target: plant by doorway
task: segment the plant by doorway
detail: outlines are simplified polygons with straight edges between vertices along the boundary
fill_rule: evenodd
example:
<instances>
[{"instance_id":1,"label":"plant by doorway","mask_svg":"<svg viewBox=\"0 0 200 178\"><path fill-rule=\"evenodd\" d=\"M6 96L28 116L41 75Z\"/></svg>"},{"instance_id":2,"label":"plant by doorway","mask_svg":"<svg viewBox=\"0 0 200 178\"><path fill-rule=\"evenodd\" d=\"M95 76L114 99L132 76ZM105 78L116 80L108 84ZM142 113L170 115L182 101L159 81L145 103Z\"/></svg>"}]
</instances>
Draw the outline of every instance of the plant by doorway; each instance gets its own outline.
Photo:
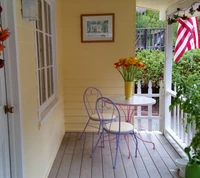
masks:
<instances>
[{"instance_id":1,"label":"plant by doorway","mask_svg":"<svg viewBox=\"0 0 200 178\"><path fill-rule=\"evenodd\" d=\"M190 124L194 125L195 134L191 141L190 145L184 149L184 150L188 156L189 161L186 167L186 178L199 178L200 172L200 85L198 77L195 75L191 76L189 75L187 80L180 79L179 84L178 82L177 94L172 103L170 106L170 110L172 110L175 106L180 105L180 109L184 111L183 112L187 114L187 117L183 118L183 120L186 120L186 126L185 131L188 132L188 128Z\"/></svg>"}]
</instances>

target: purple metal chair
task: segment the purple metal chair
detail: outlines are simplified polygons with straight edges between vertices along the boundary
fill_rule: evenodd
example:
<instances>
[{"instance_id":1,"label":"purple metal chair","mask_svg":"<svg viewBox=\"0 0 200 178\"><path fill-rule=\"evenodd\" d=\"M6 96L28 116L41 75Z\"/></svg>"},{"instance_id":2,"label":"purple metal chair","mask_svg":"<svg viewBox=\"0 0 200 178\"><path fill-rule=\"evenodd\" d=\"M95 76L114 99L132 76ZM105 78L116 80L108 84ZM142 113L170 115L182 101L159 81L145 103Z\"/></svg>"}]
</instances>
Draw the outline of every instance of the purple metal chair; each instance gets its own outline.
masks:
<instances>
[{"instance_id":1,"label":"purple metal chair","mask_svg":"<svg viewBox=\"0 0 200 178\"><path fill-rule=\"evenodd\" d=\"M113 166L114 170L116 168L116 164L118 153L119 146L120 142L120 136L123 135L126 139L126 135L130 136L128 135L133 132L136 142L135 158L136 156L137 158L138 142L134 132L134 128L132 124L125 122L122 121L121 118L120 112L117 106L109 99L105 97L100 97L96 102L96 108L97 114L100 120L101 125L103 129L99 137L90 157L92 158L98 144L100 140L105 140L103 139L104 135L104 132L110 135L115 135L116 137L116 149L115 158ZM111 116L117 119L110 122L105 122L105 121L104 117L105 113L111 114ZM128 139L128 143L129 159L130 157L129 140Z\"/></svg>"},{"instance_id":2,"label":"purple metal chair","mask_svg":"<svg viewBox=\"0 0 200 178\"><path fill-rule=\"evenodd\" d=\"M101 126L99 118L96 112L95 105L98 98L102 97L102 93L97 88L90 86L92 87L88 87L84 92L83 97L83 101L89 118L83 130L79 139L81 139L87 127L87 126L94 127L98 129L98 133L100 132ZM104 121L109 121L114 119L115 121L115 118L110 117L113 115L105 114L104 117ZM91 121L99 122L99 127L96 127L90 124L89 125L90 121Z\"/></svg>"}]
</instances>

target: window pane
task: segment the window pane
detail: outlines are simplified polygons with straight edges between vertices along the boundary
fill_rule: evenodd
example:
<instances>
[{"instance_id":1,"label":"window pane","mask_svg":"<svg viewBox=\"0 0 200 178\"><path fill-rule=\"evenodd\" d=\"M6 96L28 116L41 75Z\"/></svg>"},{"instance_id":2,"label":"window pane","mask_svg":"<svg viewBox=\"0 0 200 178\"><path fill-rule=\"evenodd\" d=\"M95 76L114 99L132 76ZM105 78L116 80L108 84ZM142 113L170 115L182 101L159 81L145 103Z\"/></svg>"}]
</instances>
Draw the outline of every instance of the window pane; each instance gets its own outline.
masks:
<instances>
[{"instance_id":1,"label":"window pane","mask_svg":"<svg viewBox=\"0 0 200 178\"><path fill-rule=\"evenodd\" d=\"M40 71L38 71L39 85L39 93L40 105L42 104L42 98L41 85L41 75Z\"/></svg>"},{"instance_id":2,"label":"window pane","mask_svg":"<svg viewBox=\"0 0 200 178\"><path fill-rule=\"evenodd\" d=\"M51 40L52 38L51 37L46 35L46 40L45 38L46 42L46 56L47 60L46 58L47 62L47 66L53 65L53 63L52 59L53 61L52 56L52 44Z\"/></svg>"},{"instance_id":3,"label":"window pane","mask_svg":"<svg viewBox=\"0 0 200 178\"><path fill-rule=\"evenodd\" d=\"M38 33L37 37L38 36L39 45L38 46L38 54L39 52L38 64L39 68L41 68L45 66L44 52L44 48L43 35L41 32L36 32Z\"/></svg>"},{"instance_id":4,"label":"window pane","mask_svg":"<svg viewBox=\"0 0 200 178\"><path fill-rule=\"evenodd\" d=\"M39 51L40 47L39 40L40 42L39 37L39 32L36 32L37 44L37 56L38 68L40 68L41 67L40 62L39 58L40 60L40 49Z\"/></svg>"},{"instance_id":5,"label":"window pane","mask_svg":"<svg viewBox=\"0 0 200 178\"><path fill-rule=\"evenodd\" d=\"M48 99L51 95L51 68L48 68L47 71L47 78L48 92Z\"/></svg>"},{"instance_id":6,"label":"window pane","mask_svg":"<svg viewBox=\"0 0 200 178\"><path fill-rule=\"evenodd\" d=\"M47 18L48 14L47 10L48 10L46 1L44 1L44 16L45 28L45 32L48 33L48 27L47 29L48 21L48 16Z\"/></svg>"},{"instance_id":7,"label":"window pane","mask_svg":"<svg viewBox=\"0 0 200 178\"><path fill-rule=\"evenodd\" d=\"M49 45L50 47L48 37L49 36L45 35L46 47L46 58L47 66L51 65L50 64L50 60L49 51L50 50L49 47L50 49Z\"/></svg>"},{"instance_id":8,"label":"window pane","mask_svg":"<svg viewBox=\"0 0 200 178\"><path fill-rule=\"evenodd\" d=\"M45 79L45 70L43 69L42 68L39 72L39 77L40 75L39 80L40 80L39 82L40 86L39 84L40 88L40 104L44 103L46 100L46 94Z\"/></svg>"},{"instance_id":9,"label":"window pane","mask_svg":"<svg viewBox=\"0 0 200 178\"><path fill-rule=\"evenodd\" d=\"M49 34L51 34L51 17L50 10L50 6L45 0L44 2L44 16L45 20L44 18L45 22L45 32Z\"/></svg>"},{"instance_id":10,"label":"window pane","mask_svg":"<svg viewBox=\"0 0 200 178\"><path fill-rule=\"evenodd\" d=\"M41 0L39 0L38 3L38 15L39 19L36 23L36 27L37 29L42 31L43 30L42 25L42 19L43 21L42 16L42 5Z\"/></svg>"},{"instance_id":11,"label":"window pane","mask_svg":"<svg viewBox=\"0 0 200 178\"><path fill-rule=\"evenodd\" d=\"M49 36L49 65L53 65L53 59L52 46L52 38L53 37Z\"/></svg>"},{"instance_id":12,"label":"window pane","mask_svg":"<svg viewBox=\"0 0 200 178\"><path fill-rule=\"evenodd\" d=\"M54 84L53 71L53 67L51 67L51 96L54 92Z\"/></svg>"},{"instance_id":13,"label":"window pane","mask_svg":"<svg viewBox=\"0 0 200 178\"><path fill-rule=\"evenodd\" d=\"M48 29L49 29L48 33L51 34L51 8L49 4L48 5Z\"/></svg>"},{"instance_id":14,"label":"window pane","mask_svg":"<svg viewBox=\"0 0 200 178\"><path fill-rule=\"evenodd\" d=\"M53 67L49 67L47 70L47 78L48 92L48 97L52 97L50 96L54 93L53 82L54 84L53 77Z\"/></svg>"}]
</instances>

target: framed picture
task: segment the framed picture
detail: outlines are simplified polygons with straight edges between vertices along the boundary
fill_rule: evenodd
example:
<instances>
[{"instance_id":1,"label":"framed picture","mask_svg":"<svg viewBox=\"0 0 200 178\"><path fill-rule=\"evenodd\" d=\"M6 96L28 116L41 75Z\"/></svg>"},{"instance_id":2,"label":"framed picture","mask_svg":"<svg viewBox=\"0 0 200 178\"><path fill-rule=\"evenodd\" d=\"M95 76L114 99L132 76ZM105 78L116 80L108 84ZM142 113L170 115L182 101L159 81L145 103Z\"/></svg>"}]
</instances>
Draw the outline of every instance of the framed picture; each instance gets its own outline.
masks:
<instances>
[{"instance_id":1,"label":"framed picture","mask_svg":"<svg viewBox=\"0 0 200 178\"><path fill-rule=\"evenodd\" d=\"M114 14L112 13L108 13L110 14L82 14L81 17L81 41L82 43L87 42L114 42Z\"/></svg>"}]
</instances>

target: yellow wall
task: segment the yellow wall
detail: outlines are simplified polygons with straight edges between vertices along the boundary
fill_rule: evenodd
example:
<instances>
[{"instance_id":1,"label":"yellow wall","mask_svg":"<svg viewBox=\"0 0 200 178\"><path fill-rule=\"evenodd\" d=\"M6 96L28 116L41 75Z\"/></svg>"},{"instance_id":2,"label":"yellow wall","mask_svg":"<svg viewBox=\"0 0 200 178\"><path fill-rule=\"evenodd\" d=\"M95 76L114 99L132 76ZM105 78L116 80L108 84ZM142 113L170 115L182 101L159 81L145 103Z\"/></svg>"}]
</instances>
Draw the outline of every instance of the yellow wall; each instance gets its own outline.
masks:
<instances>
[{"instance_id":1,"label":"yellow wall","mask_svg":"<svg viewBox=\"0 0 200 178\"><path fill-rule=\"evenodd\" d=\"M65 10L63 11L64 43L64 88L65 126L67 131L81 131L87 120L86 112L83 105L82 96L86 87L91 86L96 86L102 91L103 95L119 94L123 94L123 81L119 73L114 68L113 63L121 57L127 57L133 55L135 48L134 44L135 38L135 8L136 10L135 0L83 0L74 0L69 1L63 0ZM90 14L101 13L115 13L115 42L109 43L81 43L80 14Z\"/></svg>"},{"instance_id":2,"label":"yellow wall","mask_svg":"<svg viewBox=\"0 0 200 178\"><path fill-rule=\"evenodd\" d=\"M19 58L21 91L22 112L23 128L24 155L25 163L25 178L42 178L47 177L52 164L59 147L61 141L64 134L64 124L63 101L63 72L62 68L63 64L62 47L62 32L61 27L62 23L61 6L61 0L56 0L56 11L57 49L58 71L58 92L60 101L54 110L46 121L39 130L38 127L38 98L37 89L36 60L35 43L34 22L29 22L22 20L21 13L21 0L16 0L16 18L17 36L18 40L17 42Z\"/></svg>"}]
</instances>

